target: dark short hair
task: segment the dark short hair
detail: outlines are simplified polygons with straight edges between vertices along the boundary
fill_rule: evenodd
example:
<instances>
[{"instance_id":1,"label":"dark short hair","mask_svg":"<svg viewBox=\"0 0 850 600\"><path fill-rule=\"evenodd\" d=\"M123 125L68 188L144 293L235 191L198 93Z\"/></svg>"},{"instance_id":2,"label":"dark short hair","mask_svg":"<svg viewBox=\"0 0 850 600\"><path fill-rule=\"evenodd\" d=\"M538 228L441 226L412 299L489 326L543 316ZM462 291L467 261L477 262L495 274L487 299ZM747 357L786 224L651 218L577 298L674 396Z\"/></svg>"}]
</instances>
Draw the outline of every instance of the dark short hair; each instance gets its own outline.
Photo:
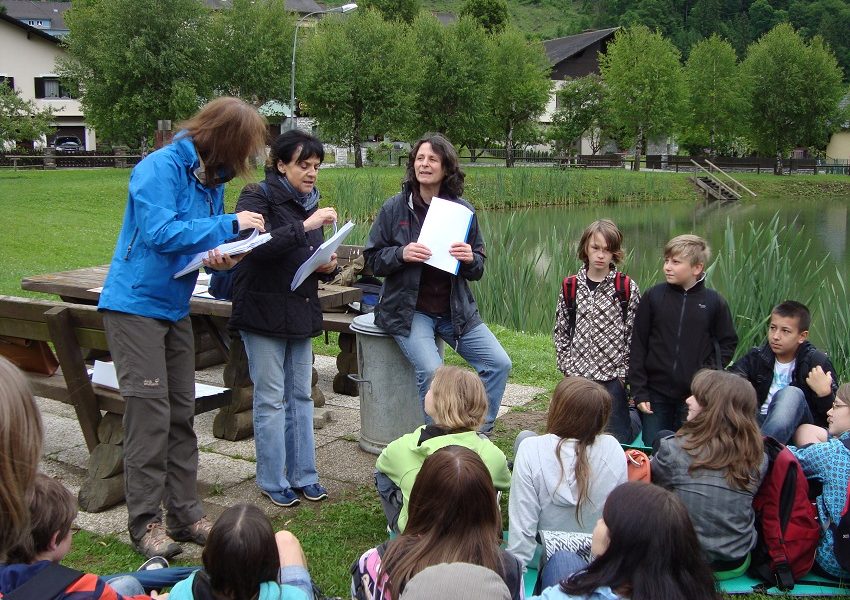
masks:
<instances>
[{"instance_id":1,"label":"dark short hair","mask_svg":"<svg viewBox=\"0 0 850 600\"><path fill-rule=\"evenodd\" d=\"M246 600L255 597L262 583L268 581L276 581L280 562L275 540L275 536L269 519L259 508L251 504L242 503L226 509L215 523L210 533L202 555L202 561L209 578L213 590L234 600Z\"/></svg>"},{"instance_id":2,"label":"dark short hair","mask_svg":"<svg viewBox=\"0 0 850 600\"><path fill-rule=\"evenodd\" d=\"M304 160L315 157L324 162L324 147L318 138L302 130L292 129L281 134L272 143L270 151L270 159L272 166L276 166L278 159L288 165L293 159Z\"/></svg>"},{"instance_id":3,"label":"dark short hair","mask_svg":"<svg viewBox=\"0 0 850 600\"><path fill-rule=\"evenodd\" d=\"M791 300L787 300L774 307L771 313L781 317L790 318L797 318L799 325L799 331L808 331L811 324L811 315L807 306L799 302Z\"/></svg>"},{"instance_id":4,"label":"dark short hair","mask_svg":"<svg viewBox=\"0 0 850 600\"><path fill-rule=\"evenodd\" d=\"M440 194L458 198L463 194L465 175L459 166L459 158L456 150L449 140L443 135L439 133L427 133L415 143L409 154L405 180L418 191L419 185L415 175L414 165L416 156L421 146L425 143L429 143L435 153L441 157L444 177L441 183Z\"/></svg>"},{"instance_id":5,"label":"dark short hair","mask_svg":"<svg viewBox=\"0 0 850 600\"><path fill-rule=\"evenodd\" d=\"M69 533L77 514L76 498L61 482L42 473L37 473L29 503L30 515L30 535L22 542L8 553L9 563L28 563L33 561L37 554L47 551L54 536L59 540L64 539Z\"/></svg>"}]
</instances>

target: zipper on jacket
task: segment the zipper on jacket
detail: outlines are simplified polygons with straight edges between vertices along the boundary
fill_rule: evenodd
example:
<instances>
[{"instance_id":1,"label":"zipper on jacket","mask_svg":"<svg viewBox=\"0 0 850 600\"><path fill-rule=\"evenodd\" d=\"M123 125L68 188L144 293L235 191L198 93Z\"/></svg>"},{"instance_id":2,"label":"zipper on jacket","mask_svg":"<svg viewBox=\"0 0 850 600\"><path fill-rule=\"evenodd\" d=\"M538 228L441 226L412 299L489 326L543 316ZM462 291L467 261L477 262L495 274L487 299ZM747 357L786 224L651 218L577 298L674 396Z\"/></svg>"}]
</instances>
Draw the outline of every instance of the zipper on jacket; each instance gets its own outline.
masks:
<instances>
[{"instance_id":1,"label":"zipper on jacket","mask_svg":"<svg viewBox=\"0 0 850 600\"><path fill-rule=\"evenodd\" d=\"M673 365L673 372L675 372L677 367L678 362L678 358L680 350L680 342L682 331L682 327L685 311L686 304L687 300L688 292L683 292L683 299L678 326L676 339L676 343L675 354Z\"/></svg>"},{"instance_id":2,"label":"zipper on jacket","mask_svg":"<svg viewBox=\"0 0 850 600\"><path fill-rule=\"evenodd\" d=\"M138 228L136 228L129 244L127 248L126 254L124 258L125 261L129 260L130 254L134 244L139 232Z\"/></svg>"}]
</instances>

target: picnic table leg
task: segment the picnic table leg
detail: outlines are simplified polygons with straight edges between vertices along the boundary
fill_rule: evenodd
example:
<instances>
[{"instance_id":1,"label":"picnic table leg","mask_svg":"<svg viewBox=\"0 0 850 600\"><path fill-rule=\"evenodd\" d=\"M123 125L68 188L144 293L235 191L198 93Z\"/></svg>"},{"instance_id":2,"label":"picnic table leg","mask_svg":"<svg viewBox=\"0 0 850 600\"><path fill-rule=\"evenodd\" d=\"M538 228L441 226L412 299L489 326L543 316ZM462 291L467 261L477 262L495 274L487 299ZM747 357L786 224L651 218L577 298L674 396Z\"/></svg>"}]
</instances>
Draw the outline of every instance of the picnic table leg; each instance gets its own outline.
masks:
<instances>
[{"instance_id":1,"label":"picnic table leg","mask_svg":"<svg viewBox=\"0 0 850 600\"><path fill-rule=\"evenodd\" d=\"M223 373L223 382L225 387L231 388L231 403L219 411L214 420L213 427L213 433L216 438L234 441L244 439L253 435L253 384L250 378L247 355L240 335L231 331L229 343L228 360Z\"/></svg>"}]
</instances>

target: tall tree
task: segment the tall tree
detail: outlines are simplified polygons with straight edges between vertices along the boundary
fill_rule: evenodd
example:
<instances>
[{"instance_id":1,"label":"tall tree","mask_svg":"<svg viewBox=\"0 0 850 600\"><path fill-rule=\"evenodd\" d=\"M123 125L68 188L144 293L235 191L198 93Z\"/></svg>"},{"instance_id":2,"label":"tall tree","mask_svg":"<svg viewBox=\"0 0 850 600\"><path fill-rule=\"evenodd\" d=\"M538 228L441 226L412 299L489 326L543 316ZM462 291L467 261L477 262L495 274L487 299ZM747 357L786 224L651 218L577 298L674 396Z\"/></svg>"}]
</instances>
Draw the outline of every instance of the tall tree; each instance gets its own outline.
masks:
<instances>
[{"instance_id":1,"label":"tall tree","mask_svg":"<svg viewBox=\"0 0 850 600\"><path fill-rule=\"evenodd\" d=\"M199 0L76 0L64 16L71 32L66 39L70 59L60 63L59 71L62 76L79 84L81 102L87 119L98 131L99 135L114 142L142 143L153 134L158 119L181 119L190 116L197 108L201 99L210 95L206 64L213 54L205 42L209 13Z\"/></svg>"},{"instance_id":2,"label":"tall tree","mask_svg":"<svg viewBox=\"0 0 850 600\"><path fill-rule=\"evenodd\" d=\"M506 166L512 167L514 152L518 141L525 135L535 131L536 119L543 111L549 98L551 83L549 78L550 66L540 42L530 42L517 30L509 27L493 38L491 61L496 67L491 82L491 109L496 129L500 132L506 151Z\"/></svg>"},{"instance_id":3,"label":"tall tree","mask_svg":"<svg viewBox=\"0 0 850 600\"><path fill-rule=\"evenodd\" d=\"M567 80L562 88L557 92L559 108L554 112L550 135L559 150L567 148L587 131L589 135L592 154L596 154L601 147L602 131L606 108L604 103L605 87L600 75L592 74L584 77Z\"/></svg>"},{"instance_id":4,"label":"tall tree","mask_svg":"<svg viewBox=\"0 0 850 600\"><path fill-rule=\"evenodd\" d=\"M688 103L687 117L685 121L685 136L692 145L709 148L710 154L714 155L718 140L726 144L736 135L742 132L741 124L745 118L743 99L740 90L739 72L735 50L730 43L714 34L709 38L701 41L692 48L684 69Z\"/></svg>"},{"instance_id":5,"label":"tall tree","mask_svg":"<svg viewBox=\"0 0 850 600\"><path fill-rule=\"evenodd\" d=\"M824 146L835 124L839 101L843 95L842 74L834 55L817 35L809 44L789 24L784 23L777 26L749 47L742 68L745 78L749 112L748 130L750 139L759 151L777 156L775 173L781 174L783 157L795 146Z\"/></svg>"},{"instance_id":6,"label":"tall tree","mask_svg":"<svg viewBox=\"0 0 850 600\"><path fill-rule=\"evenodd\" d=\"M384 19L388 21L400 21L409 24L413 22L421 10L420 0L364 0L360 3L363 8L371 8L380 12Z\"/></svg>"},{"instance_id":7,"label":"tall tree","mask_svg":"<svg viewBox=\"0 0 850 600\"><path fill-rule=\"evenodd\" d=\"M290 72L295 18L292 13L286 11L284 0L233 0L231 8L219 10L213 13L209 32L215 56L210 73L210 83L216 94L237 96L258 106L272 99L284 100L289 98Z\"/></svg>"},{"instance_id":8,"label":"tall tree","mask_svg":"<svg viewBox=\"0 0 850 600\"><path fill-rule=\"evenodd\" d=\"M469 16L479 23L488 33L493 34L502 32L507 24L509 17L507 4L505 0L466 0L462 7L460 14L462 16Z\"/></svg>"},{"instance_id":9,"label":"tall tree","mask_svg":"<svg viewBox=\"0 0 850 600\"><path fill-rule=\"evenodd\" d=\"M298 52L301 62L299 84L300 94L310 113L317 121L324 136L333 141L353 145L355 150L355 166L362 167L360 143L369 134L399 133L411 122L414 106L414 97L410 82L413 77L411 57L414 53L410 43L406 25L385 21L379 12L369 9L341 17L328 17L320 22L314 35L308 39L303 52Z\"/></svg>"},{"instance_id":10,"label":"tall tree","mask_svg":"<svg viewBox=\"0 0 850 600\"><path fill-rule=\"evenodd\" d=\"M0 81L0 149L5 142L28 142L37 140L51 132L55 128L52 124L54 117L52 109L48 108L39 108L34 101L22 98L19 91L11 89L5 82Z\"/></svg>"},{"instance_id":11,"label":"tall tree","mask_svg":"<svg viewBox=\"0 0 850 600\"><path fill-rule=\"evenodd\" d=\"M489 89L493 68L489 59L488 46L489 42L485 31L471 18L463 17L453 25L446 27L430 14L422 13L412 25L412 35L419 52L416 57L416 74L411 83L416 92L416 113L410 137L415 138L427 131L440 131L455 143L460 145L493 128L489 105Z\"/></svg>"},{"instance_id":12,"label":"tall tree","mask_svg":"<svg viewBox=\"0 0 850 600\"><path fill-rule=\"evenodd\" d=\"M644 142L654 136L667 136L674 132L684 105L684 80L679 60L680 54L673 44L659 33L650 31L646 26L637 26L617 31L614 40L600 60L600 69L608 91L608 109L613 126L628 131L635 144L635 167L639 169L641 155Z\"/></svg>"}]
</instances>

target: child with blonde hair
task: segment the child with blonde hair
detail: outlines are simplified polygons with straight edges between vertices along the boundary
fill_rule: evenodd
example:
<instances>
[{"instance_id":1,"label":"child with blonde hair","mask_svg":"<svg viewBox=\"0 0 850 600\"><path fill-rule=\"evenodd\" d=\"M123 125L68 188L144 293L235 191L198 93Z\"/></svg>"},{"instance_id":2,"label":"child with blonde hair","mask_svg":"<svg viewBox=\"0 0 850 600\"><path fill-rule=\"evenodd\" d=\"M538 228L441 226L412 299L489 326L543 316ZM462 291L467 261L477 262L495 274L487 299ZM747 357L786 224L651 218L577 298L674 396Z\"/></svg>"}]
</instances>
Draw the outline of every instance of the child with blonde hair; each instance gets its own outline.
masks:
<instances>
[{"instance_id":1,"label":"child with blonde hair","mask_svg":"<svg viewBox=\"0 0 850 600\"><path fill-rule=\"evenodd\" d=\"M424 425L390 443L378 457L376 465L376 483L389 526L393 531L403 531L407 521L407 506L413 485L425 459L439 449L449 445L463 446L477 453L486 465L496 490L507 491L510 487L510 473L504 453L485 436L477 432L484 421L488 404L483 384L477 374L452 366L441 366L436 370L430 387L425 397L425 412L434 422L428 425Z\"/></svg>"}]
</instances>

